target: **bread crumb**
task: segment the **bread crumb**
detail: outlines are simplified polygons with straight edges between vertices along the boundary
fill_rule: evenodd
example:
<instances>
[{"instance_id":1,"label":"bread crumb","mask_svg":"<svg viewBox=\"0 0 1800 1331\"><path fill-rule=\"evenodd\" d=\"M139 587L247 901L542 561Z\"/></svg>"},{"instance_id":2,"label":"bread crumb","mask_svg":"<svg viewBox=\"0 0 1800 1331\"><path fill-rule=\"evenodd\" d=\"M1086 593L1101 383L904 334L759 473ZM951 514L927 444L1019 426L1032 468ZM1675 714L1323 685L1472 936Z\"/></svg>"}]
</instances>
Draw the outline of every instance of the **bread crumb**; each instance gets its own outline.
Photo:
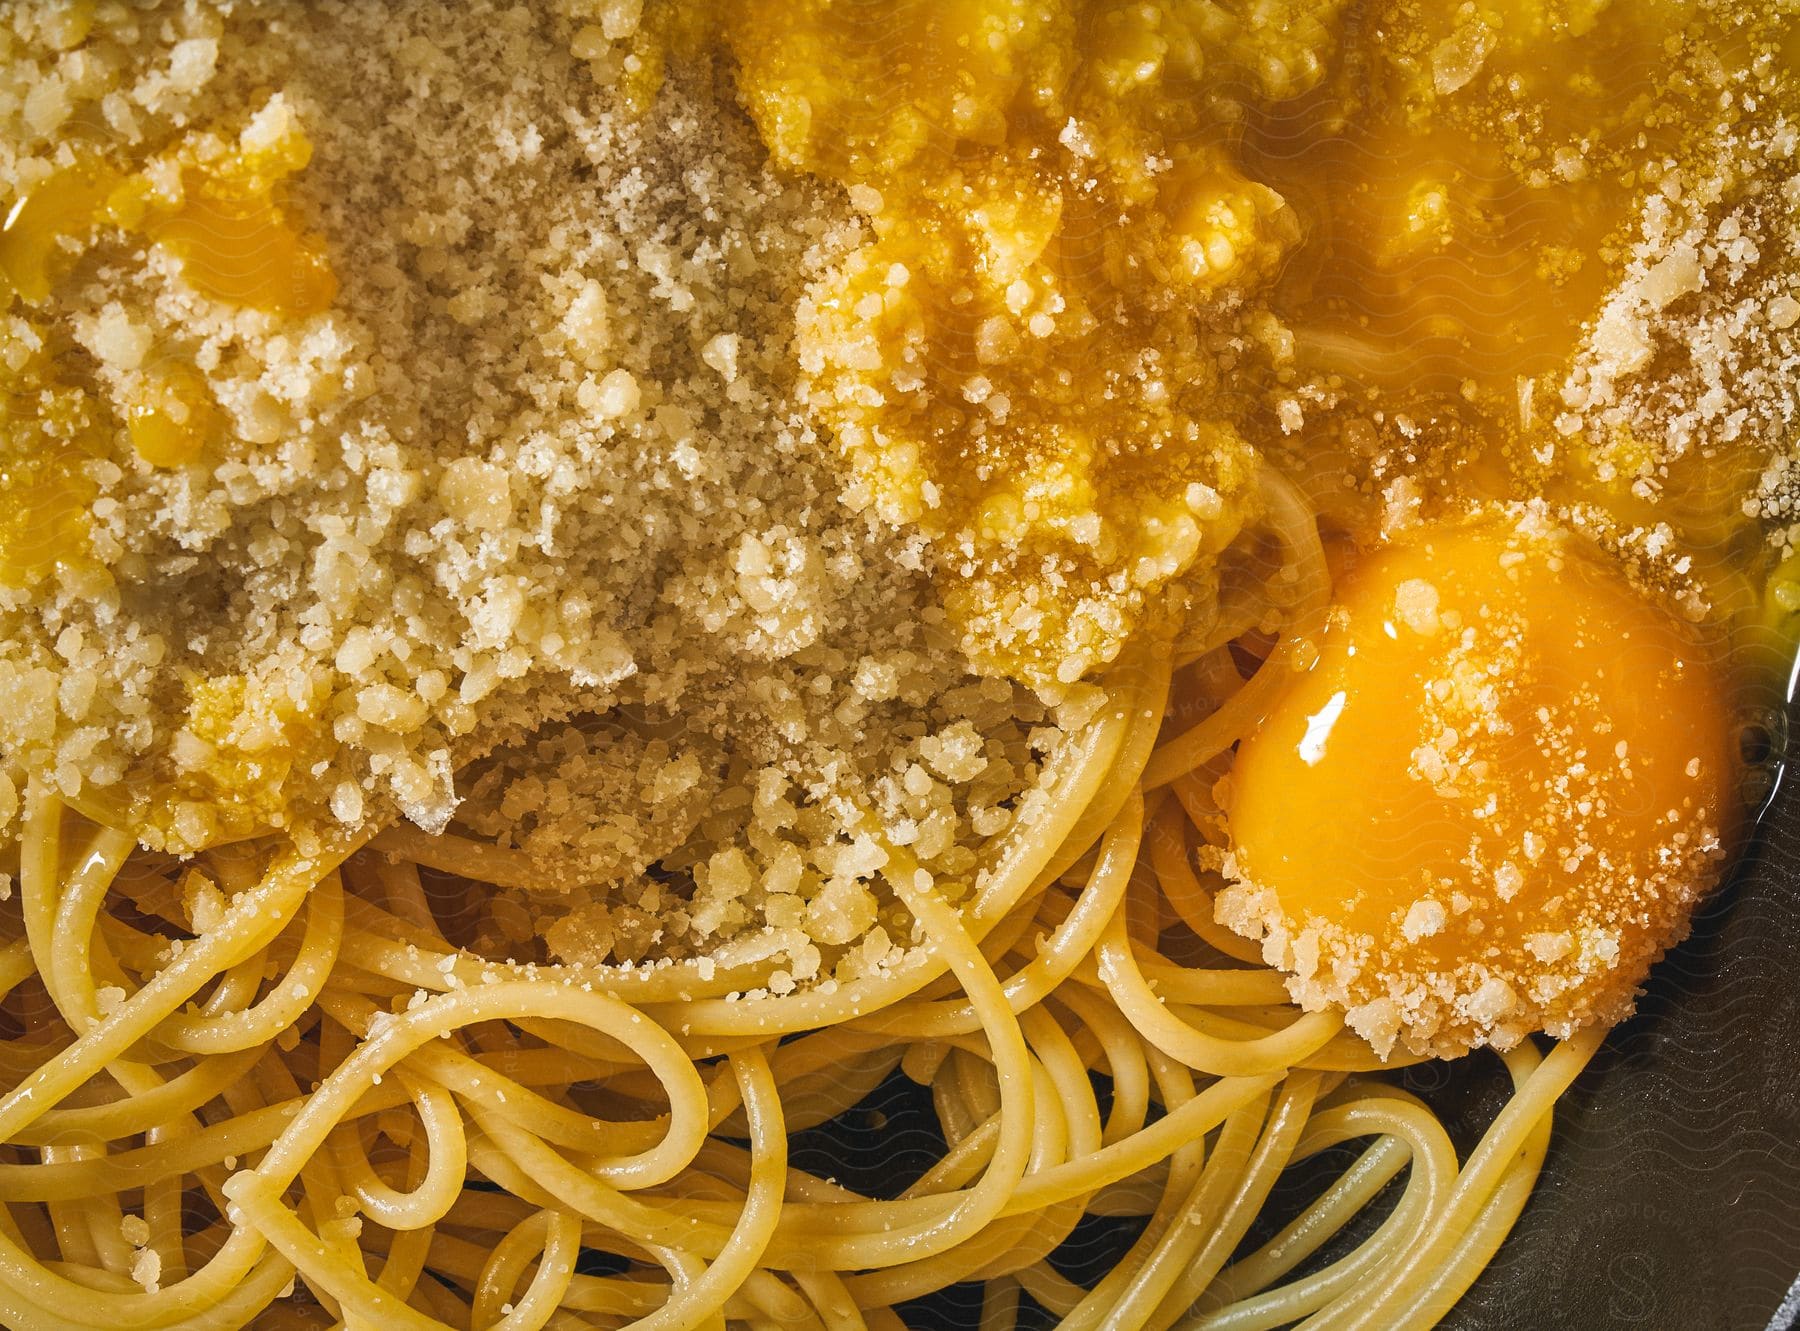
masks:
<instances>
[{"instance_id":1,"label":"bread crumb","mask_svg":"<svg viewBox=\"0 0 1800 1331\"><path fill-rule=\"evenodd\" d=\"M511 865L472 940L495 955L632 963L761 949L793 987L871 972L914 936L868 827L907 847L952 893L969 889L984 841L1010 824L1064 734L1040 697L982 673L947 626L936 553L842 501L851 480L802 385L794 341L807 291L869 235L843 192L779 170L702 55L669 65L659 86L626 68L647 27L636 0L581 0L579 17L479 1L454 8L329 0L309 6L191 4L154 23L103 5L81 39L101 77L79 88L58 79L60 28L40 23L14 53L29 104L6 109L0 188L13 201L68 162L59 127L89 103L119 131L92 150L161 214L225 173L280 179L282 222L322 256L330 282L319 308L236 304L205 284L206 255L108 221L70 231L47 270L48 298L7 312L1 372L101 426L70 481L69 530L104 574L48 564L26 596L0 589L0 748L72 793L114 803L146 843L176 853L258 833L412 823L488 843ZM123 429L167 373L195 391L193 457L145 458ZM183 901L197 933L223 918L224 894L191 876ZM17 826L18 792L0 773L0 827Z\"/></svg>"}]
</instances>

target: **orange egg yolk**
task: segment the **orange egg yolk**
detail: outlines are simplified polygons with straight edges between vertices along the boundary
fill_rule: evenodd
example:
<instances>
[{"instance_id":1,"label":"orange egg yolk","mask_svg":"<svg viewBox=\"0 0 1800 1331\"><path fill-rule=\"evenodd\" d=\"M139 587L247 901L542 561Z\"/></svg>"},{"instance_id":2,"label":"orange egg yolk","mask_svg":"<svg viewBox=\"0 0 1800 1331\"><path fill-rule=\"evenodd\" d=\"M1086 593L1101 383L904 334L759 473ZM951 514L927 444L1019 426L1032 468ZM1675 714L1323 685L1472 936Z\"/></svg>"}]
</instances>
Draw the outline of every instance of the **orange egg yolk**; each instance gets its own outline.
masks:
<instances>
[{"instance_id":1,"label":"orange egg yolk","mask_svg":"<svg viewBox=\"0 0 1800 1331\"><path fill-rule=\"evenodd\" d=\"M1261 727L1241 745L1226 790L1237 884L1219 898L1224 921L1265 941L1265 954L1292 972L1295 995L1314 1005L1338 1003L1379 1050L1401 1038L1417 1052L1441 1054L1623 1016L1649 963L1684 931L1693 900L1715 881L1738 815L1737 774L1724 681L1707 649L1660 606L1568 536L1492 523L1440 531L1369 556L1344 579L1314 666L1296 678Z\"/></svg>"}]
</instances>

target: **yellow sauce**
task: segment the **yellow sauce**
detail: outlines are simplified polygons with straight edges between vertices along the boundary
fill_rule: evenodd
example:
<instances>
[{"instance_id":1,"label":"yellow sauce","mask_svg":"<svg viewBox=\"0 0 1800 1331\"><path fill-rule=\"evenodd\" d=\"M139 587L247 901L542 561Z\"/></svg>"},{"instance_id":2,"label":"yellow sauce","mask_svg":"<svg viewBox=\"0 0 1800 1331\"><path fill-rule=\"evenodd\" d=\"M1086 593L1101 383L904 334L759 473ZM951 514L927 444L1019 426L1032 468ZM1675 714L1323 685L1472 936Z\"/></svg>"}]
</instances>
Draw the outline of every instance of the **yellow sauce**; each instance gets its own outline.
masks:
<instances>
[{"instance_id":1,"label":"yellow sauce","mask_svg":"<svg viewBox=\"0 0 1800 1331\"><path fill-rule=\"evenodd\" d=\"M80 472L81 455L71 450L58 449L0 466L0 584L11 586L30 585L86 545L86 509L94 496L94 487Z\"/></svg>"},{"instance_id":2,"label":"yellow sauce","mask_svg":"<svg viewBox=\"0 0 1800 1331\"><path fill-rule=\"evenodd\" d=\"M179 200L164 198L151 167L129 173L99 158L86 158L55 172L14 201L0 222L0 298L33 307L48 301L65 272L99 237L141 235L179 257L184 281L208 298L292 320L323 313L335 297L338 285L320 241L299 231L278 198L282 182L307 165L312 145L291 121L284 129L221 159L183 165ZM0 449L0 586L33 583L59 564L79 559L87 544L87 509L96 492L82 471L86 460L109 456L108 438L117 438L152 467L178 467L198 462L215 429L216 410L204 379L194 367L174 358L153 363L135 377L117 418L106 400L65 379L41 353L17 371L7 371L0 392L31 405L9 410Z\"/></svg>"},{"instance_id":3,"label":"yellow sauce","mask_svg":"<svg viewBox=\"0 0 1800 1331\"><path fill-rule=\"evenodd\" d=\"M32 305L49 299L60 267L97 228L109 224L123 230L140 230L181 259L183 278L198 291L213 299L287 318L304 318L328 309L338 287L321 243L297 230L274 195L278 181L303 166L311 147L298 135L294 151L278 157L243 155L183 172L182 202L171 209L162 203L144 174L126 176L101 161L86 161L53 174L14 202L0 228L0 270L10 291Z\"/></svg>"},{"instance_id":4,"label":"yellow sauce","mask_svg":"<svg viewBox=\"0 0 1800 1331\"><path fill-rule=\"evenodd\" d=\"M1246 142L1255 174L1280 187L1315 224L1310 252L1284 282L1276 306L1304 332L1338 331L1332 355L1361 340L1364 368L1378 377L1398 359L1401 377L1477 378L1509 389L1517 378L1557 370L1616 273L1618 232L1638 205L1638 189L1678 159L1685 134L1718 118L1708 94L1678 70L1670 52L1703 43L1730 64L1747 61L1743 38L1707 24L1704 6L1677 0L1623 6L1599 0L1510 0L1455 7L1391 0L1371 16L1380 38L1363 81L1258 120ZM1348 117L1342 128L1321 126L1333 116Z\"/></svg>"},{"instance_id":5,"label":"yellow sauce","mask_svg":"<svg viewBox=\"0 0 1800 1331\"><path fill-rule=\"evenodd\" d=\"M220 159L183 163L181 202L171 213L152 208L143 223L147 235L181 259L184 279L207 297L289 319L302 319L325 311L337 294L337 283L320 240L303 234L289 218L279 195L285 181L306 167L313 146L291 117L266 130L248 129L235 152Z\"/></svg>"},{"instance_id":6,"label":"yellow sauce","mask_svg":"<svg viewBox=\"0 0 1800 1331\"><path fill-rule=\"evenodd\" d=\"M80 562L87 551L87 510L97 490L85 473L85 465L106 453L92 417L93 404L85 394L56 380L47 357L40 354L29 357L19 369L0 368L0 586L26 586L37 582L61 565Z\"/></svg>"},{"instance_id":7,"label":"yellow sauce","mask_svg":"<svg viewBox=\"0 0 1800 1331\"><path fill-rule=\"evenodd\" d=\"M126 423L132 444L138 456L155 467L179 467L198 461L208 438L215 414L212 400L203 377L191 366L177 362L148 369L126 407Z\"/></svg>"},{"instance_id":8,"label":"yellow sauce","mask_svg":"<svg viewBox=\"0 0 1800 1331\"><path fill-rule=\"evenodd\" d=\"M64 168L46 178L12 203L0 225L0 292L8 304L15 295L31 305L41 304L49 298L66 244L81 240L100 220L108 198L120 182L117 173L100 162L88 161Z\"/></svg>"},{"instance_id":9,"label":"yellow sauce","mask_svg":"<svg viewBox=\"0 0 1800 1331\"><path fill-rule=\"evenodd\" d=\"M1162 589L1236 534L1248 503L1251 453L1230 422L1228 381L1241 350L1224 346L1228 302L1265 287L1302 233L1281 195L1239 169L1232 109L1217 94L1233 81L1262 101L1304 93L1323 73L1331 5L1303 19L1276 5L1257 23L1183 5L991 1L870 7L817 0L745 0L726 21L741 94L777 161L841 184L870 219L871 240L825 283L801 321L802 357L817 367L817 404L852 465L858 500L935 538L948 570L945 598L976 657L1005 672L1053 688L1114 657L1132 628L1166 608Z\"/></svg>"},{"instance_id":10,"label":"yellow sauce","mask_svg":"<svg viewBox=\"0 0 1800 1331\"><path fill-rule=\"evenodd\" d=\"M187 201L172 217L151 226L153 238L183 260L183 277L197 290L214 299L287 318L305 318L329 308L338 286L323 250L296 230L271 198L257 192L220 187L202 178L189 184Z\"/></svg>"},{"instance_id":11,"label":"yellow sauce","mask_svg":"<svg viewBox=\"0 0 1800 1331\"><path fill-rule=\"evenodd\" d=\"M776 161L845 187L872 233L801 314L801 346L820 410L854 472L853 498L936 542L948 606L978 660L1043 687L1112 658L1125 636L1172 605L1166 591L1205 566L1255 508L1246 421L1293 369L1380 391L1389 410L1455 401L1468 427L1434 426L1431 449L1468 499L1549 496L1606 508L1625 526L1646 522L1626 465L1601 466L1580 437L1545 446L1553 405L1533 419L1517 405L1535 384L1545 401L1620 269L1644 190L1710 154L1710 135L1743 113L1721 109L1713 69L1771 60L1774 25L1737 27L1696 0L1492 0L1455 7L1389 0L1348 21L1332 3L1219 7L1095 0L979 0L870 6L821 0L743 0L721 11L740 93ZM1681 458L1666 481L1678 528L1695 543L1717 546L1744 524L1734 508L1758 464ZM1325 454L1317 428L1293 442L1303 469Z\"/></svg>"}]
</instances>

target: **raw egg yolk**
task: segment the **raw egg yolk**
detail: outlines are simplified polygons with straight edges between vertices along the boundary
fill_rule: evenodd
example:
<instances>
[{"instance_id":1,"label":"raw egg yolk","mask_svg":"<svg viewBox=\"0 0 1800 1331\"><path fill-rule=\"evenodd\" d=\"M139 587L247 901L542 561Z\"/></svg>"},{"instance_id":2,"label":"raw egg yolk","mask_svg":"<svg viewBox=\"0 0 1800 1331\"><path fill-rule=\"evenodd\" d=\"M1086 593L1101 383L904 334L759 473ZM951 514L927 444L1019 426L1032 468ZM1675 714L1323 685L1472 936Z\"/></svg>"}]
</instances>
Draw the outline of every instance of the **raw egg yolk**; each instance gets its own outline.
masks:
<instances>
[{"instance_id":1,"label":"raw egg yolk","mask_svg":"<svg viewBox=\"0 0 1800 1331\"><path fill-rule=\"evenodd\" d=\"M1491 523L1438 530L1366 557L1343 581L1314 666L1296 679L1238 753L1226 787L1236 884L1219 897L1220 919L1264 942L1265 955L1292 973L1290 988L1309 1007L1336 1003L1384 1055L1398 1037L1417 1053L1445 1054L1623 1017L1649 964L1684 932L1693 901L1716 881L1738 815L1737 772L1723 676L1700 639L1610 565L1561 532Z\"/></svg>"}]
</instances>

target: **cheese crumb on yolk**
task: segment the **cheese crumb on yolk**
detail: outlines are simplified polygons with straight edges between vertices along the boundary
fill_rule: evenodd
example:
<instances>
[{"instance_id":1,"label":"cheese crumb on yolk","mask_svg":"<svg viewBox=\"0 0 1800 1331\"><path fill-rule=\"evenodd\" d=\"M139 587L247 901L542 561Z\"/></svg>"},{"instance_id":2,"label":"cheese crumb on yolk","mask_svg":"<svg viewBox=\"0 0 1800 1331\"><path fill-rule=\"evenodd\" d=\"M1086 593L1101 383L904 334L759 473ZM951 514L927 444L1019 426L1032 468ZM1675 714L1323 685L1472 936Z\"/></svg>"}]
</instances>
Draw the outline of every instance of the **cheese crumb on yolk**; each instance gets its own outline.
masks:
<instances>
[{"instance_id":1,"label":"cheese crumb on yolk","mask_svg":"<svg viewBox=\"0 0 1800 1331\"><path fill-rule=\"evenodd\" d=\"M1376 1049L1450 1055L1487 1042L1505 1048L1535 1029L1557 1033L1624 1016L1649 964L1684 932L1691 904L1717 880L1736 817L1735 770L1723 680L1707 649L1676 621L1557 532L1487 523L1437 532L1370 557L1345 580L1315 667L1296 681L1237 755L1228 790L1236 883L1219 896L1219 919L1262 942L1268 960L1291 972L1290 991L1309 1007L1338 1004Z\"/></svg>"}]
</instances>

